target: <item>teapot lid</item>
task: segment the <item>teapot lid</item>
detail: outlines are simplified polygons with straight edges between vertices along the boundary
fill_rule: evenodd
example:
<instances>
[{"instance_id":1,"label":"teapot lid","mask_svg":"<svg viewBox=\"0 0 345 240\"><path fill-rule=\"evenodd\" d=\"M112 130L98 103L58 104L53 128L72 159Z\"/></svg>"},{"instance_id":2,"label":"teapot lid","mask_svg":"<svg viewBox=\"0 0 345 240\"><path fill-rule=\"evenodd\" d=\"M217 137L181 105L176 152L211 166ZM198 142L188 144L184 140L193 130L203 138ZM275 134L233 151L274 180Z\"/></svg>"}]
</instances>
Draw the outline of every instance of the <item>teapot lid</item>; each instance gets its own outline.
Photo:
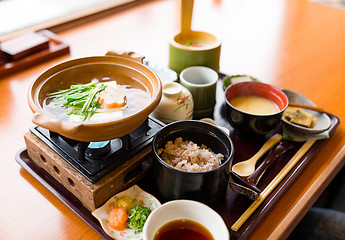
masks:
<instances>
[{"instance_id":1,"label":"teapot lid","mask_svg":"<svg viewBox=\"0 0 345 240\"><path fill-rule=\"evenodd\" d=\"M182 90L182 86L178 83L174 82L170 82L163 85L163 94L168 97L180 96L179 95L181 94Z\"/></svg>"}]
</instances>

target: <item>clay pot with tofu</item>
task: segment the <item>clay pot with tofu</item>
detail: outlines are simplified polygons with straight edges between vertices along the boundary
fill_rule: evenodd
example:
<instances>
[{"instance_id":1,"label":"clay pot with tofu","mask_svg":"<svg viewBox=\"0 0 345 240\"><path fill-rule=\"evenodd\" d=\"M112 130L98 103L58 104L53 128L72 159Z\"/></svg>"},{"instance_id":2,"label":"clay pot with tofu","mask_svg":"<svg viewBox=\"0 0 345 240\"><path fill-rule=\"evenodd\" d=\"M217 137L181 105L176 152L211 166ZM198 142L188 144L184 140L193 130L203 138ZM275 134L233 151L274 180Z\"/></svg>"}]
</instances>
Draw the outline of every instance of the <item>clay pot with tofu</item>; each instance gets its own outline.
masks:
<instances>
[{"instance_id":1,"label":"clay pot with tofu","mask_svg":"<svg viewBox=\"0 0 345 240\"><path fill-rule=\"evenodd\" d=\"M142 63L143 57L131 52L122 53L108 52L106 56L98 56L81 58L68 61L57 65L49 69L43 73L31 84L28 94L28 99L29 105L34 114L32 120L36 124L42 127L58 133L70 139L87 142L102 141L109 140L124 136L139 127L156 107L160 101L162 93L162 88L161 83L157 75L150 69ZM103 118L98 116L88 121L73 121L59 117L45 108L48 95L56 91L70 88L72 85L81 84L87 84L91 81L96 81L104 85L102 90L96 98L104 112L116 110L117 111L121 110L120 114ZM140 89L140 95L133 90ZM117 84L109 84L113 82Z\"/></svg>"}]
</instances>

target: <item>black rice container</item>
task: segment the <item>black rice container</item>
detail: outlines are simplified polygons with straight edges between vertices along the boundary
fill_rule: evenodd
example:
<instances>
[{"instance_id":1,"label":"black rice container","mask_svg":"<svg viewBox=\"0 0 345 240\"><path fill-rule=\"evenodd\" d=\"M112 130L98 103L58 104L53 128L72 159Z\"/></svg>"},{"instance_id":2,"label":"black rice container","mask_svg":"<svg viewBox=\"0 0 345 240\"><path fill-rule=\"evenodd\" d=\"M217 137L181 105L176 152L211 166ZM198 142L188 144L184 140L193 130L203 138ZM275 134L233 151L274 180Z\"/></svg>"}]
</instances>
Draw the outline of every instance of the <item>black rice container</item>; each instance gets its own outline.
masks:
<instances>
[{"instance_id":1,"label":"black rice container","mask_svg":"<svg viewBox=\"0 0 345 240\"><path fill-rule=\"evenodd\" d=\"M216 126L200 121L188 120L175 122L165 126L157 133L153 140L153 177L160 193L167 201L179 199L184 199L195 200L210 205L215 205L225 196L230 172L230 168L234 153L233 145L228 135ZM218 168L208 171L202 172L188 172L173 167L164 162L158 154L158 150L163 148L168 141L174 141L177 137L182 137L182 139L191 141L199 145L204 144L214 152L224 154L224 159Z\"/></svg>"}]
</instances>

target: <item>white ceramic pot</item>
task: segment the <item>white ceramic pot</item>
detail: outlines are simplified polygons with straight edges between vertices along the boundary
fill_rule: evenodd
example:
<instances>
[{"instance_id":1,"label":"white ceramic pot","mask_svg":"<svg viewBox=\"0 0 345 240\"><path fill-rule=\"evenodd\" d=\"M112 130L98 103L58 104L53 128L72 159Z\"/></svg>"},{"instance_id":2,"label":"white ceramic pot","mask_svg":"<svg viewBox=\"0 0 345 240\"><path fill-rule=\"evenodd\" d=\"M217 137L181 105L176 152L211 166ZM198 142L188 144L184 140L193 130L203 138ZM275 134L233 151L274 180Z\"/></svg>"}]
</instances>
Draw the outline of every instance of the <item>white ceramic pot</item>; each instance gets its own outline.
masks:
<instances>
[{"instance_id":1,"label":"white ceramic pot","mask_svg":"<svg viewBox=\"0 0 345 240\"><path fill-rule=\"evenodd\" d=\"M178 83L174 82L170 82L163 85L163 94L160 102L155 110L153 111L152 116L156 118L165 123L170 123L175 121L184 120L190 120L193 118L193 114L194 102L191 93L184 87Z\"/></svg>"}]
</instances>

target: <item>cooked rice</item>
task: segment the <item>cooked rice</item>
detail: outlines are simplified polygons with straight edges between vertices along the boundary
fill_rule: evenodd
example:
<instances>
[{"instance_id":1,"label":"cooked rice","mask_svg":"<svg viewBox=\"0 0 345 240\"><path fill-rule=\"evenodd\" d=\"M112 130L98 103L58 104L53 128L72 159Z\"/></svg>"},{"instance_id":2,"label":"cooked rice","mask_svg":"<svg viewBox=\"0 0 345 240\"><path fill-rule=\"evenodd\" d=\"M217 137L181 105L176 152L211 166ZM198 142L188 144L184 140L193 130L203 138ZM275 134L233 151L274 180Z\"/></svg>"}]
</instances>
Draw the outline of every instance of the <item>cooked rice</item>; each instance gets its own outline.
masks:
<instances>
[{"instance_id":1,"label":"cooked rice","mask_svg":"<svg viewBox=\"0 0 345 240\"><path fill-rule=\"evenodd\" d=\"M166 144L164 149L159 149L158 153L163 160L168 164L178 169L191 172L199 172L208 171L216 168L220 166L224 157L221 153L216 154L210 149L203 144L199 146L195 143L191 141L185 141L180 137L175 139L175 141L168 141Z\"/></svg>"}]
</instances>

